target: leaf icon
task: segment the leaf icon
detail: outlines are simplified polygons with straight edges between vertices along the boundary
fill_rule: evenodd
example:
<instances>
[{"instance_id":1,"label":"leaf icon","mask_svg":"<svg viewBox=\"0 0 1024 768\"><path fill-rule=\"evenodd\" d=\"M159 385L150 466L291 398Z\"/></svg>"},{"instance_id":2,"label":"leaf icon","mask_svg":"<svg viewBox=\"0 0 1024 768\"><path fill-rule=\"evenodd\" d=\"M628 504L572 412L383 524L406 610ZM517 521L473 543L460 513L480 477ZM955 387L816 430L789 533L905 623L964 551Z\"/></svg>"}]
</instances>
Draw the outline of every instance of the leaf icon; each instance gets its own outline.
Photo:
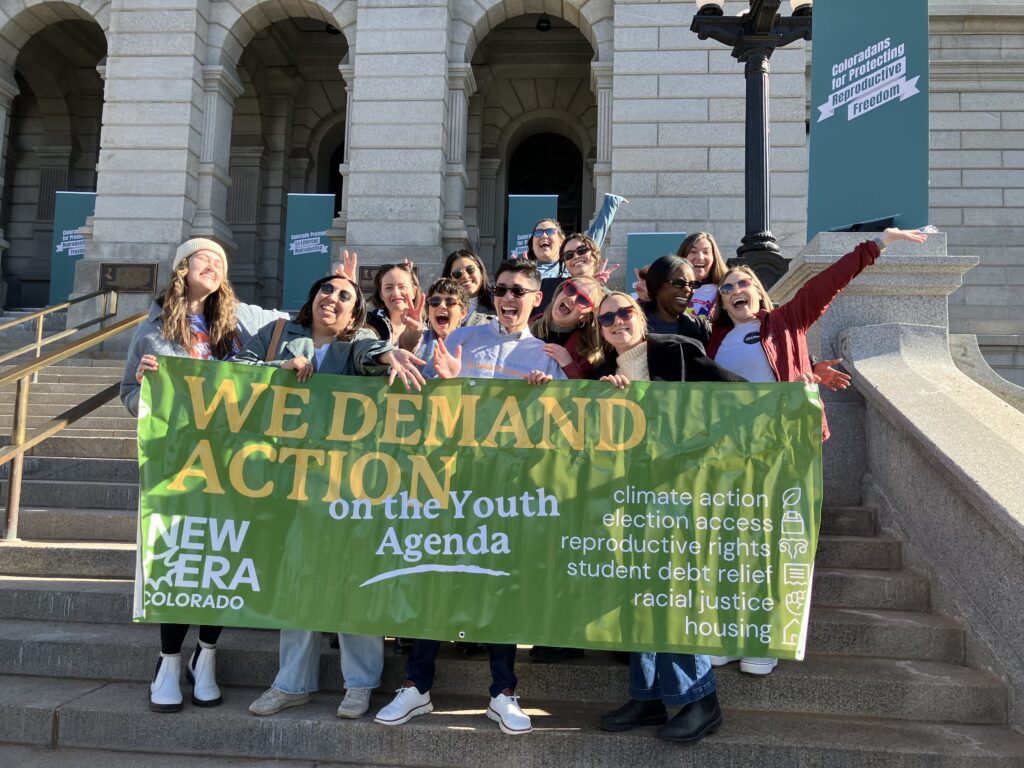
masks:
<instances>
[{"instance_id":1,"label":"leaf icon","mask_svg":"<svg viewBox=\"0 0 1024 768\"><path fill-rule=\"evenodd\" d=\"M782 500L783 506L793 506L798 505L802 497L802 489L799 487L794 487L786 490L783 494Z\"/></svg>"}]
</instances>

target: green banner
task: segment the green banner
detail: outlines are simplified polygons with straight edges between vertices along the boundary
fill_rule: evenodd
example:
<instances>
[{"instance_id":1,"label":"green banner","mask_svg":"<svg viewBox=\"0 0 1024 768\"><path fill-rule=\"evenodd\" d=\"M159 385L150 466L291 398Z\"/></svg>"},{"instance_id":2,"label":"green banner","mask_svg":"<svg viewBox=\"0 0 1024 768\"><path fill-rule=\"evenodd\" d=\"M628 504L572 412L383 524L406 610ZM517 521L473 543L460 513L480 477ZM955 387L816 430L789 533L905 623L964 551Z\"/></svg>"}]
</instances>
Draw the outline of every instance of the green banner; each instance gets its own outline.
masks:
<instances>
[{"instance_id":1,"label":"green banner","mask_svg":"<svg viewBox=\"0 0 1024 768\"><path fill-rule=\"evenodd\" d=\"M545 217L557 222L558 195L508 195L508 204L506 257L513 255L521 256L526 254L529 241L536 223Z\"/></svg>"},{"instance_id":2,"label":"green banner","mask_svg":"<svg viewBox=\"0 0 1024 768\"><path fill-rule=\"evenodd\" d=\"M821 502L821 408L816 388L797 384L682 384L634 382L622 392L603 382L556 382L534 387L523 382L464 379L429 382L421 394L387 386L382 378L317 375L301 386L292 371L164 357L158 373L144 381L139 427L141 494L140 572L136 617L146 621L335 631L396 636L614 649L684 651L803 658Z\"/></svg>"},{"instance_id":3,"label":"green banner","mask_svg":"<svg viewBox=\"0 0 1024 768\"><path fill-rule=\"evenodd\" d=\"M929 115L928 88L928 0L858 0L854 2L829 1L814 4L814 54L812 66L812 90L808 204L808 241L820 232L848 228L856 224L894 217L894 227L919 228L928 222Z\"/></svg>"},{"instance_id":4,"label":"green banner","mask_svg":"<svg viewBox=\"0 0 1024 768\"><path fill-rule=\"evenodd\" d=\"M686 237L687 232L657 232L655 233L628 233L627 238L627 284L631 286L634 278L634 270L649 265L658 258L667 254L675 254Z\"/></svg>"},{"instance_id":5,"label":"green banner","mask_svg":"<svg viewBox=\"0 0 1024 768\"><path fill-rule=\"evenodd\" d=\"M314 281L330 272L330 243L325 231L332 226L334 215L335 196L330 194L301 194L289 193L287 197L287 212L284 267L284 282L282 306L287 309L298 309L306 300L309 287Z\"/></svg>"},{"instance_id":6,"label":"green banner","mask_svg":"<svg viewBox=\"0 0 1024 768\"><path fill-rule=\"evenodd\" d=\"M76 192L58 191L55 198L54 209L49 301L50 305L67 301L74 287L75 277L75 263L84 257L85 249L85 240L79 230L86 223L86 219L94 215L96 192Z\"/></svg>"}]
</instances>

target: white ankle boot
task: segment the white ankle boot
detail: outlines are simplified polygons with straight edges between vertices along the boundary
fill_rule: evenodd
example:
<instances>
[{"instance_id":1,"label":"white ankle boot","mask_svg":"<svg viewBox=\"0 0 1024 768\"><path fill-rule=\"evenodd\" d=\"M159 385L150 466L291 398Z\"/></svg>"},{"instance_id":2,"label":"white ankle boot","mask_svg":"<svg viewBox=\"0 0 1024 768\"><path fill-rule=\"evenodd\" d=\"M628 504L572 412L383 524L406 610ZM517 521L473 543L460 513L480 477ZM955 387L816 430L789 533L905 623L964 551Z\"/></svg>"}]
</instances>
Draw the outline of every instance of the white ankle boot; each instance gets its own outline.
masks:
<instances>
[{"instance_id":1,"label":"white ankle boot","mask_svg":"<svg viewBox=\"0 0 1024 768\"><path fill-rule=\"evenodd\" d=\"M155 675L150 687L150 709L155 712L173 712L182 711L183 703L179 682L181 670L181 654L161 655Z\"/></svg>"},{"instance_id":2,"label":"white ankle boot","mask_svg":"<svg viewBox=\"0 0 1024 768\"><path fill-rule=\"evenodd\" d=\"M216 648L200 642L186 669L186 679L193 684L192 702L198 707L212 707L220 705L223 701L220 690L216 682L216 668L215 664Z\"/></svg>"}]
</instances>

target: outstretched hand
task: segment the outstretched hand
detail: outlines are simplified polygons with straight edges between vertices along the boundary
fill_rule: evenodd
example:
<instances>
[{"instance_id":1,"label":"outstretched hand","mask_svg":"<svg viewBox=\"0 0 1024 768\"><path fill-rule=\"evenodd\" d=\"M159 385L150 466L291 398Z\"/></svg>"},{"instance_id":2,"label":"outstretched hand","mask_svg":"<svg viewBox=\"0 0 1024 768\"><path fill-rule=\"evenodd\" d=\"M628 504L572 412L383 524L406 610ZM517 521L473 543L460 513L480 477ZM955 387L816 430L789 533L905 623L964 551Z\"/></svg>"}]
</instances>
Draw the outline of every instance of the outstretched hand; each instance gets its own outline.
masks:
<instances>
[{"instance_id":1,"label":"outstretched hand","mask_svg":"<svg viewBox=\"0 0 1024 768\"><path fill-rule=\"evenodd\" d=\"M358 285L358 254L354 251L350 254L348 250L346 249L341 251L341 261L334 273L337 276L346 278Z\"/></svg>"},{"instance_id":2,"label":"outstretched hand","mask_svg":"<svg viewBox=\"0 0 1024 768\"><path fill-rule=\"evenodd\" d=\"M462 349L461 345L456 348L454 355L449 352L445 344L443 339L438 339L435 349L433 361L435 369L439 377L444 379L457 378L461 372L462 364L461 359L462 353Z\"/></svg>"},{"instance_id":3,"label":"outstretched hand","mask_svg":"<svg viewBox=\"0 0 1024 768\"><path fill-rule=\"evenodd\" d=\"M379 362L386 363L390 366L389 375L389 385L393 384L396 378L400 378L408 391L414 387L418 392L426 382L418 366L426 365L426 361L405 350L399 349L394 349L378 357Z\"/></svg>"},{"instance_id":4,"label":"outstretched hand","mask_svg":"<svg viewBox=\"0 0 1024 768\"><path fill-rule=\"evenodd\" d=\"M925 242L928 238L927 234L918 230L904 230L896 228L890 228L883 231L881 238L883 243L887 246L894 242L901 240L917 243Z\"/></svg>"},{"instance_id":5,"label":"outstretched hand","mask_svg":"<svg viewBox=\"0 0 1024 768\"><path fill-rule=\"evenodd\" d=\"M851 383L851 379L850 375L833 367L841 363L843 359L823 360L813 365L813 372L819 379L819 383L826 388L832 391L838 391L847 389Z\"/></svg>"}]
</instances>

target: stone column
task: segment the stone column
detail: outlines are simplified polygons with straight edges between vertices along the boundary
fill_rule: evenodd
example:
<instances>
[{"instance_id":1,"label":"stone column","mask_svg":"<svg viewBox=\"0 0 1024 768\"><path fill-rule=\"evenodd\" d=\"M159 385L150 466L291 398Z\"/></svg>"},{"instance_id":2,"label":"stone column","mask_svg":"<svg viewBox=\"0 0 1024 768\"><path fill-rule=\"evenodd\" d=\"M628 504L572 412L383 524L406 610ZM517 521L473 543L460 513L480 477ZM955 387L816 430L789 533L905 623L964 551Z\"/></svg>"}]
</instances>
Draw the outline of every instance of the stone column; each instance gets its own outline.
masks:
<instances>
[{"instance_id":1,"label":"stone column","mask_svg":"<svg viewBox=\"0 0 1024 768\"><path fill-rule=\"evenodd\" d=\"M613 106L612 99L613 73L613 63L597 61L591 64L591 86L596 96L597 106L597 134L596 155L593 167L593 176L595 196L595 214L604 198L604 194L611 191Z\"/></svg>"},{"instance_id":2,"label":"stone column","mask_svg":"<svg viewBox=\"0 0 1024 768\"><path fill-rule=\"evenodd\" d=\"M235 100L243 93L243 86L237 75L230 69L218 65L202 67L204 102L202 140L198 170L198 188L196 213L193 218L191 232L193 236L215 237L233 250L235 246L230 227L226 219L228 189L232 182L230 175L231 130Z\"/></svg>"},{"instance_id":3,"label":"stone column","mask_svg":"<svg viewBox=\"0 0 1024 768\"><path fill-rule=\"evenodd\" d=\"M332 264L339 262L341 258L340 252L345 246L347 238L348 204L350 167L349 160L350 133L354 87L354 65L347 63L342 63L337 67L345 83L346 101L343 160L335 171L342 177L342 185L341 206L327 232L327 236L331 242L331 252Z\"/></svg>"},{"instance_id":4,"label":"stone column","mask_svg":"<svg viewBox=\"0 0 1024 768\"><path fill-rule=\"evenodd\" d=\"M499 234L495 232L496 192L496 181L501 162L498 158L480 158L478 212L480 236L479 254L486 263L489 259L492 266L501 260L503 253L503 244L499 254L495 247Z\"/></svg>"},{"instance_id":5,"label":"stone column","mask_svg":"<svg viewBox=\"0 0 1024 768\"><path fill-rule=\"evenodd\" d=\"M447 138L447 162L445 200L445 213L442 230L443 249L446 253L469 246L469 239L464 216L467 183L466 157L469 97L477 90L471 64L456 63L449 65L449 84L446 128Z\"/></svg>"},{"instance_id":6,"label":"stone column","mask_svg":"<svg viewBox=\"0 0 1024 768\"><path fill-rule=\"evenodd\" d=\"M7 154L6 140L8 133L8 125L12 102L19 92L13 77L13 73L8 70L0 75L0 194L5 187L6 160ZM5 238L4 230L0 227L0 264L2 264L3 255L9 245ZM6 285L1 277L3 273L0 269L0 311L4 307L6 296Z\"/></svg>"}]
</instances>

